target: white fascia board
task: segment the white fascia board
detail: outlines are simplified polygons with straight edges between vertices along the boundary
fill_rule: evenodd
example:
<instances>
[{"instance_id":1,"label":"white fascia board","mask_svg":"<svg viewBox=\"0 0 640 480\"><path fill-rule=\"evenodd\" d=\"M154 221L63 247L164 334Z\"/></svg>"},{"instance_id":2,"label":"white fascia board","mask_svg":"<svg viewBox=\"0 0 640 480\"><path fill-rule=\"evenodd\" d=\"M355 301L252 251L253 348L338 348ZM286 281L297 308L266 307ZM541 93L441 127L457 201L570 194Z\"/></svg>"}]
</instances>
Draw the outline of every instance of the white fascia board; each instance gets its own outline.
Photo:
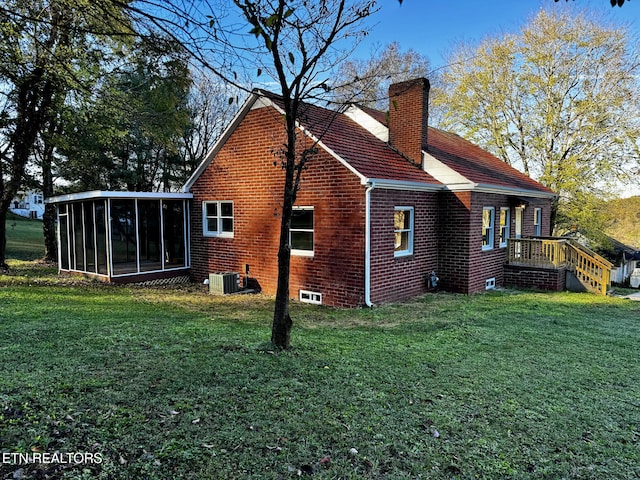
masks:
<instances>
[{"instance_id":1,"label":"white fascia board","mask_svg":"<svg viewBox=\"0 0 640 480\"><path fill-rule=\"evenodd\" d=\"M382 141L388 144L389 136L389 132L387 127L380 123L368 114L358 107L354 105L350 105L344 113L348 117Z\"/></svg>"},{"instance_id":2,"label":"white fascia board","mask_svg":"<svg viewBox=\"0 0 640 480\"><path fill-rule=\"evenodd\" d=\"M182 188L182 192L188 192L199 177L211 163L213 159L228 140L232 134L240 124L249 111L253 109L256 104L260 104L254 108L261 108L265 106L273 106L272 102L254 93L252 93L241 108L234 117L217 141L205 156L204 159L198 166L192 175L187 181Z\"/></svg>"},{"instance_id":3,"label":"white fascia board","mask_svg":"<svg viewBox=\"0 0 640 480\"><path fill-rule=\"evenodd\" d=\"M512 195L516 195L526 197L536 198L553 199L558 197L558 194L539 191L525 189L506 187L497 185L485 184L476 184L476 188L472 189L476 192Z\"/></svg>"},{"instance_id":4,"label":"white fascia board","mask_svg":"<svg viewBox=\"0 0 640 480\"><path fill-rule=\"evenodd\" d=\"M427 192L437 192L445 190L445 186L440 184L432 184L420 182L404 181L385 179L367 178L367 184L377 189L400 190L406 191Z\"/></svg>"},{"instance_id":5,"label":"white fascia board","mask_svg":"<svg viewBox=\"0 0 640 480\"><path fill-rule=\"evenodd\" d=\"M45 200L45 203L51 204L69 202L97 199L121 199L168 200L193 199L192 193L175 193L153 192L96 191L92 191L69 194L51 197Z\"/></svg>"}]
</instances>

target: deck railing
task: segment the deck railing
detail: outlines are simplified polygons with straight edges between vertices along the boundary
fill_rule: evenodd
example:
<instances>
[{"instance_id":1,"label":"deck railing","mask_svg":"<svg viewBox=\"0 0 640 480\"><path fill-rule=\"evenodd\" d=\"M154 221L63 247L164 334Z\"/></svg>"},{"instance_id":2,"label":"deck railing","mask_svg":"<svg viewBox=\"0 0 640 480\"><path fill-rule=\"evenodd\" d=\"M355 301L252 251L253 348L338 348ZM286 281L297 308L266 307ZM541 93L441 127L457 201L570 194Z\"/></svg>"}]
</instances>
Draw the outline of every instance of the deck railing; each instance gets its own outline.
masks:
<instances>
[{"instance_id":1,"label":"deck railing","mask_svg":"<svg viewBox=\"0 0 640 480\"><path fill-rule=\"evenodd\" d=\"M583 286L594 293L605 294L607 287L610 283L610 273L613 265L601 256L571 239L559 238L509 238L508 243L508 257L507 262L511 265L519 265L540 268L548 268L557 269L565 267L574 274Z\"/></svg>"}]
</instances>

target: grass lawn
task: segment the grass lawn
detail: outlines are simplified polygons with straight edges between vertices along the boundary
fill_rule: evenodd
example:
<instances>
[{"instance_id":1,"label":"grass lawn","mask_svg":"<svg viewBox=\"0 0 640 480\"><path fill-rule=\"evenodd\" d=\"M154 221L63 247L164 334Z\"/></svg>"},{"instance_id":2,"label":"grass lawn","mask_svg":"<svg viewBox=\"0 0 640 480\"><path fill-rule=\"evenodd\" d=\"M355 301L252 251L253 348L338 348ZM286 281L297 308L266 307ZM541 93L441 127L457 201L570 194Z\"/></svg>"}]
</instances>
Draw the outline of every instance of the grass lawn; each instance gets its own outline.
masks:
<instances>
[{"instance_id":1,"label":"grass lawn","mask_svg":"<svg viewBox=\"0 0 640 480\"><path fill-rule=\"evenodd\" d=\"M34 220L24 218L9 212L6 224L7 236L7 258L23 260L33 260L42 258L44 255L43 225L41 220Z\"/></svg>"},{"instance_id":2,"label":"grass lawn","mask_svg":"<svg viewBox=\"0 0 640 480\"><path fill-rule=\"evenodd\" d=\"M45 268L17 262L11 276L0 276L0 454L50 452L99 454L102 463L68 464L0 464L0 478L149 479L285 479L308 473L323 479L483 478L616 479L640 478L640 302L572 293L552 294L501 292L471 296L444 294L428 295L410 303L353 311L294 304L293 350L277 354L268 348L272 300L261 296L211 297L199 286L164 288L117 287L53 277Z\"/></svg>"}]
</instances>

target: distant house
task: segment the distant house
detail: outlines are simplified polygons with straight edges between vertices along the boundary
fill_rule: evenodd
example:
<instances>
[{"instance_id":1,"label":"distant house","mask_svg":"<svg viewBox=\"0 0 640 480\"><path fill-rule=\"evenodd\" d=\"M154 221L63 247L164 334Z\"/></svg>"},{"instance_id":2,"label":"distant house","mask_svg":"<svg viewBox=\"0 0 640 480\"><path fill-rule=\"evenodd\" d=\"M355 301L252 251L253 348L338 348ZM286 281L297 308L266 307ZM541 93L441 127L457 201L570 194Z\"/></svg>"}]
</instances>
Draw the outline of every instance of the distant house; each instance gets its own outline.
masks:
<instances>
[{"instance_id":1,"label":"distant house","mask_svg":"<svg viewBox=\"0 0 640 480\"><path fill-rule=\"evenodd\" d=\"M604 241L599 241L596 246L588 238L576 231L566 233L565 237L571 238L592 249L610 262L613 266L611 270L611 282L620 285L627 285L635 269L640 267L640 250L631 247L607 235L602 235Z\"/></svg>"},{"instance_id":2,"label":"distant house","mask_svg":"<svg viewBox=\"0 0 640 480\"><path fill-rule=\"evenodd\" d=\"M552 191L459 136L428 126L428 81L420 79L391 86L389 114L355 106L341 113L310 104L303 105L299 123L299 141L306 146L317 145L317 155L310 159L297 200L291 227L291 295L304 301L342 306L369 305L406 299L429 290L432 271L439 280L438 287L455 292L472 293L503 285L508 237L549 236ZM214 147L183 189L194 196L191 206L191 276L201 282L212 272L239 272L270 295L276 291L280 203L284 179L275 153L284 140L281 97L258 89L252 94Z\"/></svg>"},{"instance_id":3,"label":"distant house","mask_svg":"<svg viewBox=\"0 0 640 480\"><path fill-rule=\"evenodd\" d=\"M44 212L44 197L41 191L29 190L27 191L19 191L12 201L10 207L10 211L21 216L34 219L42 219Z\"/></svg>"}]
</instances>

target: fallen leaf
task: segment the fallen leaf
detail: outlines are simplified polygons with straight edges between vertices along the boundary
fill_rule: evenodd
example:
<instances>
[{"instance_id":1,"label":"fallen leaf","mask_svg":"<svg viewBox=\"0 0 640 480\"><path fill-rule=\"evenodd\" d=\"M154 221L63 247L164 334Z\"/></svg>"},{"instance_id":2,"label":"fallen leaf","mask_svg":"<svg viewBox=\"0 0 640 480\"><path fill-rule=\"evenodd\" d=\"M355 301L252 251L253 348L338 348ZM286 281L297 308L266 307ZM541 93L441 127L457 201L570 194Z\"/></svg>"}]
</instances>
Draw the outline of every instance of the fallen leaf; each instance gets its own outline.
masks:
<instances>
[{"instance_id":1,"label":"fallen leaf","mask_svg":"<svg viewBox=\"0 0 640 480\"><path fill-rule=\"evenodd\" d=\"M171 410L169 413L172 415L179 415L180 412L179 412L175 410Z\"/></svg>"}]
</instances>

